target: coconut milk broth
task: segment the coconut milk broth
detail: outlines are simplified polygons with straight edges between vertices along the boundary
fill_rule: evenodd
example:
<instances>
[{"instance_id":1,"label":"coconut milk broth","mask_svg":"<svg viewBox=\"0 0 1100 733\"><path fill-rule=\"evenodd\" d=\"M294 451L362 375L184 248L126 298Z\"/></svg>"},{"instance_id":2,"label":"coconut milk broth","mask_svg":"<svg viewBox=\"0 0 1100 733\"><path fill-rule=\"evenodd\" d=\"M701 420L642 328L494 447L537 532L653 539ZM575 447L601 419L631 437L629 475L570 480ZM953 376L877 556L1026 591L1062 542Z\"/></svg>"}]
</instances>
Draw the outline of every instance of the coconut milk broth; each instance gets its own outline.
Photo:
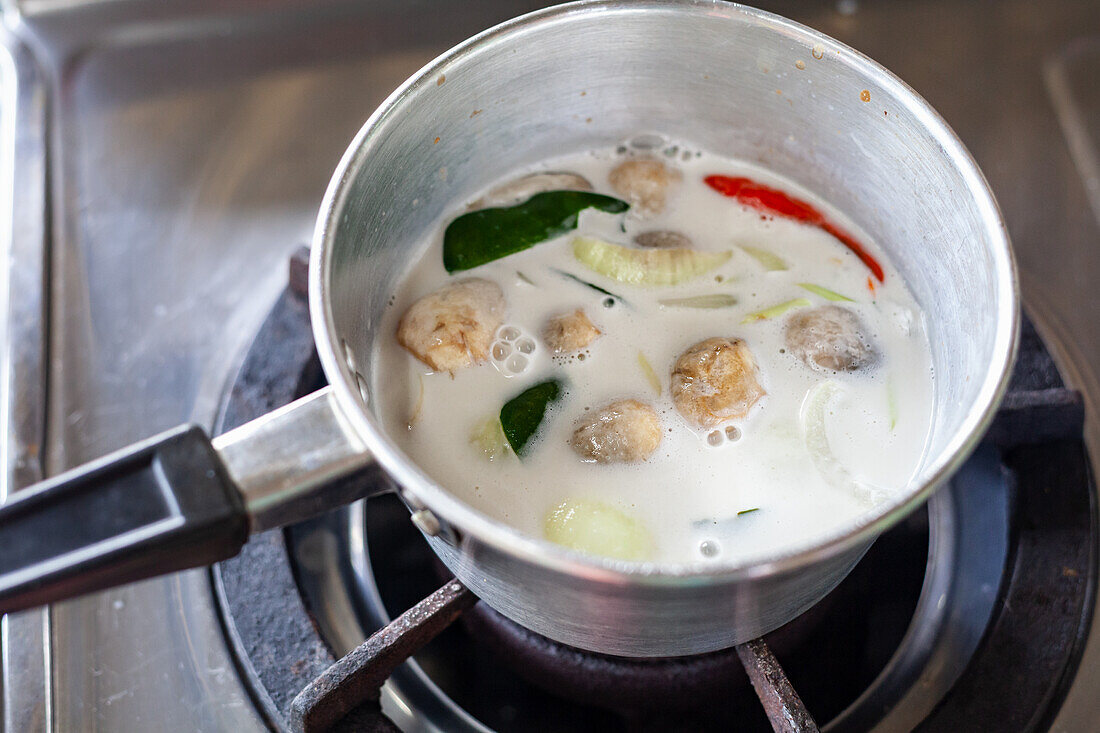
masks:
<instances>
[{"instance_id":1,"label":"coconut milk broth","mask_svg":"<svg viewBox=\"0 0 1100 733\"><path fill-rule=\"evenodd\" d=\"M433 479L476 509L533 536L542 537L546 515L566 499L590 499L609 504L644 523L657 542L652 561L676 563L701 561L746 562L793 551L838 533L875 507L857 492L825 481L806 446L798 415L810 388L832 379L841 389L828 404L825 424L830 450L856 483L876 487L880 502L905 492L922 462L932 416L932 362L922 316L896 269L861 231L811 194L757 167L681 146L657 153L620 148L571 154L500 176L497 185L534 171L570 171L585 176L597 192L613 195L607 173L627 156L657 156L684 174L662 214L643 219L632 210L624 216L585 210L576 231L463 273L448 274L442 266L442 233L448 223L484 192L474 192L442 217L427 249L401 282L386 313L376 351L378 383L373 391L383 423L394 442ZM504 321L539 343L524 373L509 378L488 362L450 374L433 373L392 338L402 313L417 299L450 282L469 277L487 278L501 286L508 305ZM754 354L766 395L737 426L739 438L715 440L689 426L671 405L668 376L676 359L688 346L714 335L744 339ZM802 296L818 306L827 302L797 286L808 281L855 299L841 304L859 314L883 356L869 373L821 373L785 352L783 327L789 315L742 325L745 315ZM636 233L660 229L682 231L695 249L733 252L733 257L718 269L677 286L650 288L622 284L591 271L575 260L569 242L585 234L628 246ZM612 401L629 397L651 404L659 413L663 438L654 455L642 463L608 465L582 462L568 443L578 419ZM836 239L815 227L762 215L712 191L702 179L712 173L749 177L814 203L865 243L885 268L885 282L868 288L868 269ZM550 377L565 381L565 396L550 407L526 456L489 460L469 440L476 426L525 389ZM603 334L577 357L554 357L538 337L548 318L582 307ZM657 300L728 292L738 304L720 309L665 307ZM764 247L787 261L788 271L767 271L739 245ZM553 271L562 270L620 295L626 301L605 308L606 297ZM659 396L639 366L638 351L644 353L662 383Z\"/></svg>"}]
</instances>

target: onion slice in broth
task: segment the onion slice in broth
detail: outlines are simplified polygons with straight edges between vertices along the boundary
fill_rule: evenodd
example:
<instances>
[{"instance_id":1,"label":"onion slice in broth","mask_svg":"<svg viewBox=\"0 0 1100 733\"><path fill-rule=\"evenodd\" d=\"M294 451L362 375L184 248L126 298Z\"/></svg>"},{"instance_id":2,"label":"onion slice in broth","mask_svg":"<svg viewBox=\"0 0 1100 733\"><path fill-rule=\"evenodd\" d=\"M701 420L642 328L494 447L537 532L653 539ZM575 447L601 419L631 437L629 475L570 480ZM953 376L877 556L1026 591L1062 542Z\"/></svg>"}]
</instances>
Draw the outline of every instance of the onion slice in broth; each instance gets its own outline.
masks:
<instances>
[{"instance_id":1,"label":"onion slice in broth","mask_svg":"<svg viewBox=\"0 0 1100 733\"><path fill-rule=\"evenodd\" d=\"M876 505L885 498L884 490L856 479L836 457L830 447L825 422L826 415L830 406L843 392L841 385L833 380L826 380L811 387L803 400L799 415L801 431L805 445L815 467L824 480L833 488L850 493L861 503L871 507Z\"/></svg>"}]
</instances>

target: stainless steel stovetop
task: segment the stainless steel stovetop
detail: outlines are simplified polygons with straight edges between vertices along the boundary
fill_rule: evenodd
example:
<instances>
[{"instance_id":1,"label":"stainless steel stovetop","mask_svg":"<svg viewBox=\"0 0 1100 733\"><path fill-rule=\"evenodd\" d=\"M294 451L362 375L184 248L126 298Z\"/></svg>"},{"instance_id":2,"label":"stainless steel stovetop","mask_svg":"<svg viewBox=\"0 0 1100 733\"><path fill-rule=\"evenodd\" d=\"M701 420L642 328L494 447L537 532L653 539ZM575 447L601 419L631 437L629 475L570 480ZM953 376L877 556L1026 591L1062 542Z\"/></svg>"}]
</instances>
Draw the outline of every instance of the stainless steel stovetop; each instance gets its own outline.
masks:
<instances>
[{"instance_id":1,"label":"stainless steel stovetop","mask_svg":"<svg viewBox=\"0 0 1100 733\"><path fill-rule=\"evenodd\" d=\"M508 1L247 2L8 0L0 36L0 193L9 266L3 281L2 480L0 494L186 420L209 424L249 341L282 288L288 255L308 238L321 194L346 143L377 104L410 73L448 46L502 19L547 3ZM1100 6L1087 0L1041 4L1015 0L958 5L947 1L802 3L792 0L759 4L831 34L884 63L929 99L968 144L998 195L1015 244L1028 308L1073 384L1087 396L1091 456L1097 458L1100 399L1100 298L1100 58ZM207 574L194 570L3 619L3 731L265 730L227 648ZM1094 631L1081 668L1054 729L1092 731L1100 717L1100 632Z\"/></svg>"}]
</instances>

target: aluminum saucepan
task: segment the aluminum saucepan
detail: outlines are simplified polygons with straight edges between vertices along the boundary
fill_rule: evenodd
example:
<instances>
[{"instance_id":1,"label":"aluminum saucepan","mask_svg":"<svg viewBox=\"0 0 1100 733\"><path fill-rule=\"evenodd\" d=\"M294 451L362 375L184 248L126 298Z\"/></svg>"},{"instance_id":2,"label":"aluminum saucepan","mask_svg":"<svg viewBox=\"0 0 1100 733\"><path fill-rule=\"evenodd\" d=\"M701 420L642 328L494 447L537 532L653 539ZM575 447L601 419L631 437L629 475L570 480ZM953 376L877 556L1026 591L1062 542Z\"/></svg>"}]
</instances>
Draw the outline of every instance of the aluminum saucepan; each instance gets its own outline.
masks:
<instances>
[{"instance_id":1,"label":"aluminum saucepan","mask_svg":"<svg viewBox=\"0 0 1100 733\"><path fill-rule=\"evenodd\" d=\"M579 2L526 15L470 39L425 67L393 94L366 123L347 150L324 197L312 246L310 307L317 349L331 387L210 441L197 427L185 427L20 493L0 511L0 611L9 611L147 576L220 560L237 552L250 533L285 524L379 490L396 487L432 547L450 570L489 605L539 634L587 650L627 656L685 655L727 647L767 632L809 608L841 580L880 533L917 507L950 476L980 440L1006 387L1017 339L1018 289L1006 229L987 183L960 141L927 103L879 64L824 35L771 14L723 2L648 0L640 2ZM395 337L378 326L390 294L431 239L441 213L508 171L562 152L611 145L644 133L656 133L759 164L802 185L843 211L884 248L912 289L926 317L934 364L934 409L927 453L908 491L864 521L813 546L753 564L715 560L702 565L635 564L585 556L518 532L470 508L425 474L386 436L371 400L388 382L373 366L380 341Z\"/></svg>"}]
</instances>

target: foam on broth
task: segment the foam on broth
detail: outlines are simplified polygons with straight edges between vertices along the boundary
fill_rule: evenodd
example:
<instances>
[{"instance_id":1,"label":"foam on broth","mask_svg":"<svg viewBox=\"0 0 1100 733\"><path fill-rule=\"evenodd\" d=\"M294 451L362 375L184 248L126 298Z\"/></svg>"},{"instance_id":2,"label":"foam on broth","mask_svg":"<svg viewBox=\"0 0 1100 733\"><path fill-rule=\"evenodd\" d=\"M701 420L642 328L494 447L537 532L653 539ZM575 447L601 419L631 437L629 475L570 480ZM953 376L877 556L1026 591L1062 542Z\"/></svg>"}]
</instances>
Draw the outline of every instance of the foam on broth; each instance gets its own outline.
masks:
<instances>
[{"instance_id":1,"label":"foam on broth","mask_svg":"<svg viewBox=\"0 0 1100 733\"><path fill-rule=\"evenodd\" d=\"M442 217L429 245L396 289L377 344L374 395L383 424L397 445L432 478L474 508L536 537L542 537L547 514L568 499L594 500L613 506L646 526L656 542L651 559L659 562L750 561L796 550L840 531L874 508L859 493L825 479L807 449L799 414L808 391L828 379L839 385L838 394L827 403L825 429L834 459L859 486L873 486L879 502L905 492L921 463L931 423L933 373L928 341L917 304L884 253L845 218L812 195L762 169L680 145L668 150L640 152L623 147L565 155L529 169L502 172L497 184L540 170L577 172L587 178L598 192L613 195L607 173L627 155L654 156L679 169L684 177L661 215L645 218L583 211L577 231L463 273L447 274L442 265L442 237L445 226L484 192L472 192ZM448 283L468 277L486 278L501 286L508 306L504 322L536 340L548 318L582 307L603 334L578 356L554 357L541 341L523 374L509 378L489 363L449 373L435 373L403 349L392 335L402 314L414 301ZM735 441L691 428L671 405L668 376L677 357L691 344L713 336L740 337L752 349L766 394L746 419L729 422L740 434ZM854 299L840 304L861 316L883 356L870 372L826 374L811 369L786 351L783 328L789 315L742 325L745 315L802 296L818 307L826 302L798 285L809 281ZM698 250L734 251L731 259L715 271L674 287L645 288L618 283L588 270L574 258L570 243L575 235L589 235L627 245L638 232L662 229L683 232ZM651 404L659 414L663 438L655 453L645 462L615 466L582 462L568 443L578 419L615 399L632 398ZM702 179L712 173L747 176L810 201L861 238L885 268L885 282L868 288L868 269L834 237L812 226L765 216L711 190ZM472 430L523 389L553 376L566 382L566 395L550 408L526 457L489 460L469 442ZM667 308L657 301L714 293L731 294L738 304L720 309ZM789 270L768 272L739 246L764 247L789 263ZM626 302L605 307L605 296L556 272L568 272L621 295ZM659 397L638 362L641 350L662 382Z\"/></svg>"}]
</instances>

